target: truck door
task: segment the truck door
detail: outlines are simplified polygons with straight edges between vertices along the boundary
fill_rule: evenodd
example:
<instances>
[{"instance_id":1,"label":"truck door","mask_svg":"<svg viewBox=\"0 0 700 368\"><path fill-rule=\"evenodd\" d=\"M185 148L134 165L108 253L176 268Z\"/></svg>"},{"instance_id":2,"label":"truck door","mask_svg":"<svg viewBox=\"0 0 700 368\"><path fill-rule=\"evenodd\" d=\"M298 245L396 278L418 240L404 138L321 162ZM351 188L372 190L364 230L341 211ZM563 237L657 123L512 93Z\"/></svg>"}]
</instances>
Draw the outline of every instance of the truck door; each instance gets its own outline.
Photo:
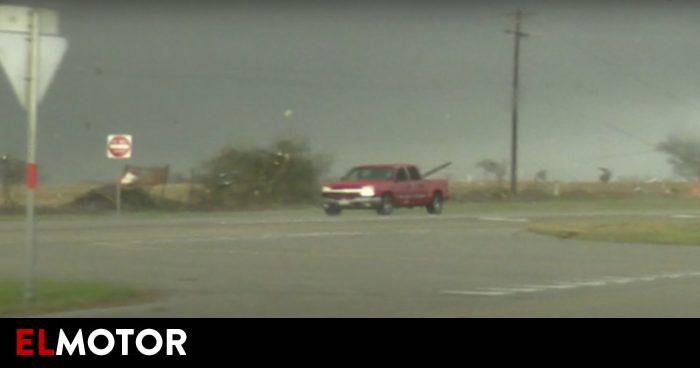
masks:
<instances>
[{"instance_id":1,"label":"truck door","mask_svg":"<svg viewBox=\"0 0 700 368\"><path fill-rule=\"evenodd\" d=\"M408 171L410 183L411 204L418 205L424 205L429 195L425 181L422 178L418 170L415 166L409 166Z\"/></svg>"},{"instance_id":2,"label":"truck door","mask_svg":"<svg viewBox=\"0 0 700 368\"><path fill-rule=\"evenodd\" d=\"M395 179L395 190L396 204L403 205L409 204L411 201L411 182L408 173L405 168L401 167L397 171Z\"/></svg>"}]
</instances>

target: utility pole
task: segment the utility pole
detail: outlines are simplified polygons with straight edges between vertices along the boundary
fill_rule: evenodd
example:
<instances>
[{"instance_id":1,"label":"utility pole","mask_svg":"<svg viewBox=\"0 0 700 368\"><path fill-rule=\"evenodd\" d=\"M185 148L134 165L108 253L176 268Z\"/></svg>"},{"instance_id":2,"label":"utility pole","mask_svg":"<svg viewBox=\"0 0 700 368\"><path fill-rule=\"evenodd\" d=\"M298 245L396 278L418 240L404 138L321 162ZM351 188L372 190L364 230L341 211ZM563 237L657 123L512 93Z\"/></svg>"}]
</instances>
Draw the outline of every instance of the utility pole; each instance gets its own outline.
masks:
<instances>
[{"instance_id":1,"label":"utility pole","mask_svg":"<svg viewBox=\"0 0 700 368\"><path fill-rule=\"evenodd\" d=\"M513 66L512 97L512 113L511 126L512 130L511 137L511 189L512 196L517 194L517 180L518 158L518 108L519 86L519 70L520 48L520 41L522 37L529 36L525 33L521 32L521 26L522 12L519 8L514 15L514 29L506 32L513 35L514 43Z\"/></svg>"}]
</instances>

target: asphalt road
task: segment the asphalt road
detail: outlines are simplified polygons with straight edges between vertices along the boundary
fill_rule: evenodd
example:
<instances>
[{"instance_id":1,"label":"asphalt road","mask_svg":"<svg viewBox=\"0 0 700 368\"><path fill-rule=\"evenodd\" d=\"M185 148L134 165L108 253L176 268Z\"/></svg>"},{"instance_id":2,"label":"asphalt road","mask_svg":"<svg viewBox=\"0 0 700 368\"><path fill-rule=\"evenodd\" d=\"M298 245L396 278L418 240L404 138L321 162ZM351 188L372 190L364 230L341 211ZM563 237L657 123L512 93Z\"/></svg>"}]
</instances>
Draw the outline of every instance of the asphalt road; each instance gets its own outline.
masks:
<instances>
[{"instance_id":1,"label":"asphalt road","mask_svg":"<svg viewBox=\"0 0 700 368\"><path fill-rule=\"evenodd\" d=\"M282 211L251 215L141 219L77 219L40 222L38 270L41 278L115 281L130 284L159 294L155 301L131 306L63 312L57 316L465 316L700 316L700 247L602 243L559 239L529 234L524 227L546 215L498 216L455 215L429 216L419 209L406 214L384 218L369 212L334 218L308 212ZM0 222L0 277L16 277L24 272L23 227L22 222Z\"/></svg>"}]
</instances>

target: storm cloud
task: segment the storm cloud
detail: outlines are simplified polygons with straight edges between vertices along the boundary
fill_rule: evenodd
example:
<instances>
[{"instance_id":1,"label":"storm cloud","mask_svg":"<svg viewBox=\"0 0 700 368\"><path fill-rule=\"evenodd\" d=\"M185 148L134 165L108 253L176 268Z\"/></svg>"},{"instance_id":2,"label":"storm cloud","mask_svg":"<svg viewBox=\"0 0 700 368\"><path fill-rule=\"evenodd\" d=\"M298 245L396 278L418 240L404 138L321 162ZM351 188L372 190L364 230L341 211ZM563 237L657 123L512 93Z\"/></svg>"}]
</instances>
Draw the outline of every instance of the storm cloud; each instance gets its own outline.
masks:
<instances>
[{"instance_id":1,"label":"storm cloud","mask_svg":"<svg viewBox=\"0 0 700 368\"><path fill-rule=\"evenodd\" d=\"M134 134L134 164L170 164L176 172L186 172L227 145L241 146L266 145L279 138L306 139L314 150L335 156L334 174L356 163L410 161L425 167L451 159L450 177L457 179L482 175L475 165L482 158L509 158L512 38L504 32L513 23L509 14L519 7L526 13L522 29L531 35L523 40L520 161L523 178L532 177L537 170L546 169L552 179L596 179L599 165L612 168L617 176L669 178L672 174L664 156L654 150L654 144L670 134L695 135L700 131L699 75L695 70L700 58L700 5L679 1L492 1L453 3L337 3L137 2L19 2L57 9L62 16L62 33L69 39L70 49L40 109L39 165L51 181L102 180L113 178L123 163L109 162L104 155L105 136L113 132ZM0 78L1 152L24 156L25 117L4 75Z\"/></svg>"}]
</instances>

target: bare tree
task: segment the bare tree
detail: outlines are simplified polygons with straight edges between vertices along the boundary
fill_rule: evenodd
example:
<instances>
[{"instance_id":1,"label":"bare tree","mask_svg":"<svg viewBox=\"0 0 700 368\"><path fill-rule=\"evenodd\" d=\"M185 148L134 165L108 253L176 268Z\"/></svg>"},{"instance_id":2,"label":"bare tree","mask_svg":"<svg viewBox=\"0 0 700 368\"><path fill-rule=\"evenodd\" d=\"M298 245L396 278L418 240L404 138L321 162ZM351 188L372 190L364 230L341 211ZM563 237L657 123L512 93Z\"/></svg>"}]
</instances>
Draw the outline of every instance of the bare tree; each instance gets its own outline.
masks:
<instances>
[{"instance_id":1,"label":"bare tree","mask_svg":"<svg viewBox=\"0 0 700 368\"><path fill-rule=\"evenodd\" d=\"M688 180L695 180L700 179L700 140L688 138L673 137L669 137L660 143L656 147L658 151L668 154L670 156L668 161L673 168L675 174Z\"/></svg>"},{"instance_id":2,"label":"bare tree","mask_svg":"<svg viewBox=\"0 0 700 368\"><path fill-rule=\"evenodd\" d=\"M507 165L501 161L500 163L494 160L490 159L483 159L476 164L476 166L482 169L486 175L493 175L499 183L503 182L507 171Z\"/></svg>"},{"instance_id":3,"label":"bare tree","mask_svg":"<svg viewBox=\"0 0 700 368\"><path fill-rule=\"evenodd\" d=\"M540 170L536 173L535 177L535 181L544 182L548 181L547 180L547 170Z\"/></svg>"}]
</instances>

